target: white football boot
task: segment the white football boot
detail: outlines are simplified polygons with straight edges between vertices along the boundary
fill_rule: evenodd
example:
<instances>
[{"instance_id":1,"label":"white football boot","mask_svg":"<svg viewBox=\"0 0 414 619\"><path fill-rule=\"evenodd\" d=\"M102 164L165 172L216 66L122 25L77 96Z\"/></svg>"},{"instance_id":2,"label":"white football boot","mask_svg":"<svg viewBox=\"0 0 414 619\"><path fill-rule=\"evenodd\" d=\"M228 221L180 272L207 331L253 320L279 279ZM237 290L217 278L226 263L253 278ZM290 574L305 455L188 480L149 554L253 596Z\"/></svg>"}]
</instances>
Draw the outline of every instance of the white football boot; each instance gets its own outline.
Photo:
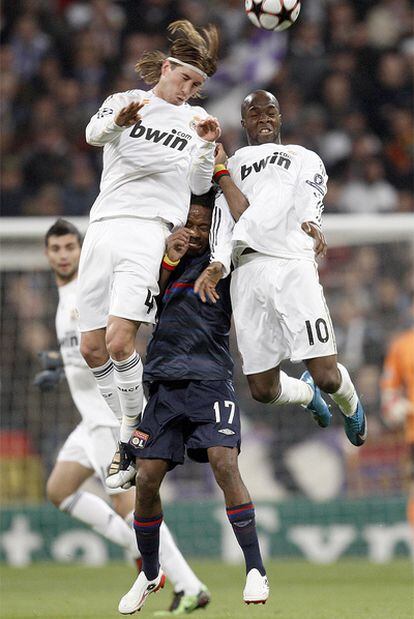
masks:
<instances>
[{"instance_id":1,"label":"white football boot","mask_svg":"<svg viewBox=\"0 0 414 619\"><path fill-rule=\"evenodd\" d=\"M127 444L119 442L118 447L114 455L108 471L108 475L105 480L105 483L108 488L113 489L122 488L127 489L134 485L134 479L136 475L136 470L135 466L127 452Z\"/></svg>"},{"instance_id":2,"label":"white football boot","mask_svg":"<svg viewBox=\"0 0 414 619\"><path fill-rule=\"evenodd\" d=\"M262 576L256 568L252 568L247 574L245 587L243 591L243 599L246 604L265 604L269 595L269 586L267 576Z\"/></svg>"},{"instance_id":3,"label":"white football boot","mask_svg":"<svg viewBox=\"0 0 414 619\"><path fill-rule=\"evenodd\" d=\"M161 569L160 568L157 578L153 580L148 580L143 571L141 571L130 590L121 598L118 609L121 614L133 614L142 608L148 596L153 593L164 587L166 578Z\"/></svg>"}]
</instances>

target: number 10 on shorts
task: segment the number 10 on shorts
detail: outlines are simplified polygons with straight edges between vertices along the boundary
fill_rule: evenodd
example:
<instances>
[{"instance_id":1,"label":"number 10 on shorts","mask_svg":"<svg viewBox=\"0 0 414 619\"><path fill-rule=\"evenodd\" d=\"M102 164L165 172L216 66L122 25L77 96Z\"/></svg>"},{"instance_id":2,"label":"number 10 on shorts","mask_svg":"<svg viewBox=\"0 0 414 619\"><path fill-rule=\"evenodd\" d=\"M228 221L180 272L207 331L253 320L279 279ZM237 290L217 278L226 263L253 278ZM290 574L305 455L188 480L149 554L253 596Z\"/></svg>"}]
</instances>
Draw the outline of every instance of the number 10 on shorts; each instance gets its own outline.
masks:
<instances>
[{"instance_id":1,"label":"number 10 on shorts","mask_svg":"<svg viewBox=\"0 0 414 619\"><path fill-rule=\"evenodd\" d=\"M326 343L329 338L329 333L328 328L326 322L323 318L318 318L315 322L314 327L309 320L306 320L305 323L308 337L309 345L315 345L315 333L318 340L322 343Z\"/></svg>"},{"instance_id":2,"label":"number 10 on shorts","mask_svg":"<svg viewBox=\"0 0 414 619\"><path fill-rule=\"evenodd\" d=\"M234 401L225 400L223 403L225 408L230 409L229 415L227 423L230 424L233 422L236 407ZM220 405L220 401L216 401L213 406L215 414L216 423L220 423L222 419L222 415Z\"/></svg>"}]
</instances>

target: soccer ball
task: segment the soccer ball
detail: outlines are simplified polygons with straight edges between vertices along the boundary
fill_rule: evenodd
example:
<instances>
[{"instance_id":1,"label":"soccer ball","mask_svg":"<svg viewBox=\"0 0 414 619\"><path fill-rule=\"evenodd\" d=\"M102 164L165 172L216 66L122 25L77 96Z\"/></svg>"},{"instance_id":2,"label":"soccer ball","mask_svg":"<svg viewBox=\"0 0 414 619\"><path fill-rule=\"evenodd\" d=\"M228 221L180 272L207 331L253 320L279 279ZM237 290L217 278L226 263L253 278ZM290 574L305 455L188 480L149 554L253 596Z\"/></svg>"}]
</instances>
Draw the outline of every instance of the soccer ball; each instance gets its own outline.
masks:
<instances>
[{"instance_id":1,"label":"soccer ball","mask_svg":"<svg viewBox=\"0 0 414 619\"><path fill-rule=\"evenodd\" d=\"M286 29L292 25L296 20L299 14L301 6L300 0L245 0L245 8L247 15L250 20L256 27L271 31L281 31Z\"/></svg>"}]
</instances>

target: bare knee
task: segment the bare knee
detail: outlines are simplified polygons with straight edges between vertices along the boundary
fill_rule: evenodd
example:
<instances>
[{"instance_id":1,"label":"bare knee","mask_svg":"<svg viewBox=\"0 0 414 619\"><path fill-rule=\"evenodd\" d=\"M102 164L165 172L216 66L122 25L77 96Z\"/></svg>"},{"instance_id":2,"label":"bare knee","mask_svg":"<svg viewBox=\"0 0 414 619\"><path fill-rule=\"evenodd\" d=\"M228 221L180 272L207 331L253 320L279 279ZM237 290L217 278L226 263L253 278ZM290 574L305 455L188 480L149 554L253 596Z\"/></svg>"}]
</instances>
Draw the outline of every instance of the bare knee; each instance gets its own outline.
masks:
<instances>
[{"instance_id":1,"label":"bare knee","mask_svg":"<svg viewBox=\"0 0 414 619\"><path fill-rule=\"evenodd\" d=\"M312 376L316 385L323 391L327 393L334 393L338 390L340 386L341 380L340 374L336 364L328 367L322 368L312 372Z\"/></svg>"},{"instance_id":2,"label":"bare knee","mask_svg":"<svg viewBox=\"0 0 414 619\"><path fill-rule=\"evenodd\" d=\"M208 448L208 454L210 465L213 471L216 480L221 489L226 493L226 490L238 485L241 481L238 465L238 448L216 447Z\"/></svg>"},{"instance_id":3,"label":"bare knee","mask_svg":"<svg viewBox=\"0 0 414 619\"><path fill-rule=\"evenodd\" d=\"M80 346L80 350L82 355L89 367L94 368L105 364L108 359L108 353L106 349L104 335L101 337L94 337L87 334L82 334Z\"/></svg>"},{"instance_id":4,"label":"bare knee","mask_svg":"<svg viewBox=\"0 0 414 619\"><path fill-rule=\"evenodd\" d=\"M253 399L261 403L269 403L273 401L277 397L279 390L279 384L269 384L254 382L249 381L249 385L251 394Z\"/></svg>"},{"instance_id":5,"label":"bare knee","mask_svg":"<svg viewBox=\"0 0 414 619\"><path fill-rule=\"evenodd\" d=\"M135 349L134 344L130 338L126 338L121 334L117 335L114 335L106 340L106 344L108 352L112 359L119 361L129 358Z\"/></svg>"},{"instance_id":6,"label":"bare knee","mask_svg":"<svg viewBox=\"0 0 414 619\"><path fill-rule=\"evenodd\" d=\"M239 471L238 466L233 464L229 465L229 463L225 461L221 461L214 463L213 470L215 478L218 484L222 490L225 490L232 486L235 482L238 483L240 479L240 475Z\"/></svg>"},{"instance_id":7,"label":"bare knee","mask_svg":"<svg viewBox=\"0 0 414 619\"><path fill-rule=\"evenodd\" d=\"M147 469L146 471L143 467L138 470L136 478L136 486L137 498L140 504L147 506L152 504L158 496L160 484L159 477Z\"/></svg>"},{"instance_id":8,"label":"bare knee","mask_svg":"<svg viewBox=\"0 0 414 619\"><path fill-rule=\"evenodd\" d=\"M135 340L137 331L137 327L134 322L122 319L116 319L108 323L108 328L106 334L106 347L111 357L116 360L121 361L131 356L135 350Z\"/></svg>"},{"instance_id":9,"label":"bare knee","mask_svg":"<svg viewBox=\"0 0 414 619\"><path fill-rule=\"evenodd\" d=\"M279 368L277 367L267 371L255 374L248 375L247 378L251 394L254 400L263 403L270 403L279 395L280 387L280 377Z\"/></svg>"}]
</instances>

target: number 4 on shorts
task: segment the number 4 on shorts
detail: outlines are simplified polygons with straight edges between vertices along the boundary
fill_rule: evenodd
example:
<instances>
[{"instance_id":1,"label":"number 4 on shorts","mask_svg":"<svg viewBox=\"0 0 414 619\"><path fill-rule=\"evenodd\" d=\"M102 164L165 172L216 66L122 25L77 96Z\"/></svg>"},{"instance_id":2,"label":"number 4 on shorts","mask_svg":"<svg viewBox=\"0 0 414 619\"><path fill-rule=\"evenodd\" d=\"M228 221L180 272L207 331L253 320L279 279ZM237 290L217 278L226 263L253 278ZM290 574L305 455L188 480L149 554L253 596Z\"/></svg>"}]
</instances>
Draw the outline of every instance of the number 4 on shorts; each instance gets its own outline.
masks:
<instances>
[{"instance_id":1,"label":"number 4 on shorts","mask_svg":"<svg viewBox=\"0 0 414 619\"><path fill-rule=\"evenodd\" d=\"M149 314L152 309L154 305L154 298L150 290L148 288L148 291L146 299L144 303L146 307L147 306L148 307L147 314Z\"/></svg>"},{"instance_id":2,"label":"number 4 on shorts","mask_svg":"<svg viewBox=\"0 0 414 619\"><path fill-rule=\"evenodd\" d=\"M235 412L235 404L233 401L225 400L223 403L225 408L229 408L230 410L229 417L227 423L230 424L232 423L234 418ZM222 417L221 415L220 404L219 400L214 403L213 409L214 407L216 423L220 423Z\"/></svg>"}]
</instances>

